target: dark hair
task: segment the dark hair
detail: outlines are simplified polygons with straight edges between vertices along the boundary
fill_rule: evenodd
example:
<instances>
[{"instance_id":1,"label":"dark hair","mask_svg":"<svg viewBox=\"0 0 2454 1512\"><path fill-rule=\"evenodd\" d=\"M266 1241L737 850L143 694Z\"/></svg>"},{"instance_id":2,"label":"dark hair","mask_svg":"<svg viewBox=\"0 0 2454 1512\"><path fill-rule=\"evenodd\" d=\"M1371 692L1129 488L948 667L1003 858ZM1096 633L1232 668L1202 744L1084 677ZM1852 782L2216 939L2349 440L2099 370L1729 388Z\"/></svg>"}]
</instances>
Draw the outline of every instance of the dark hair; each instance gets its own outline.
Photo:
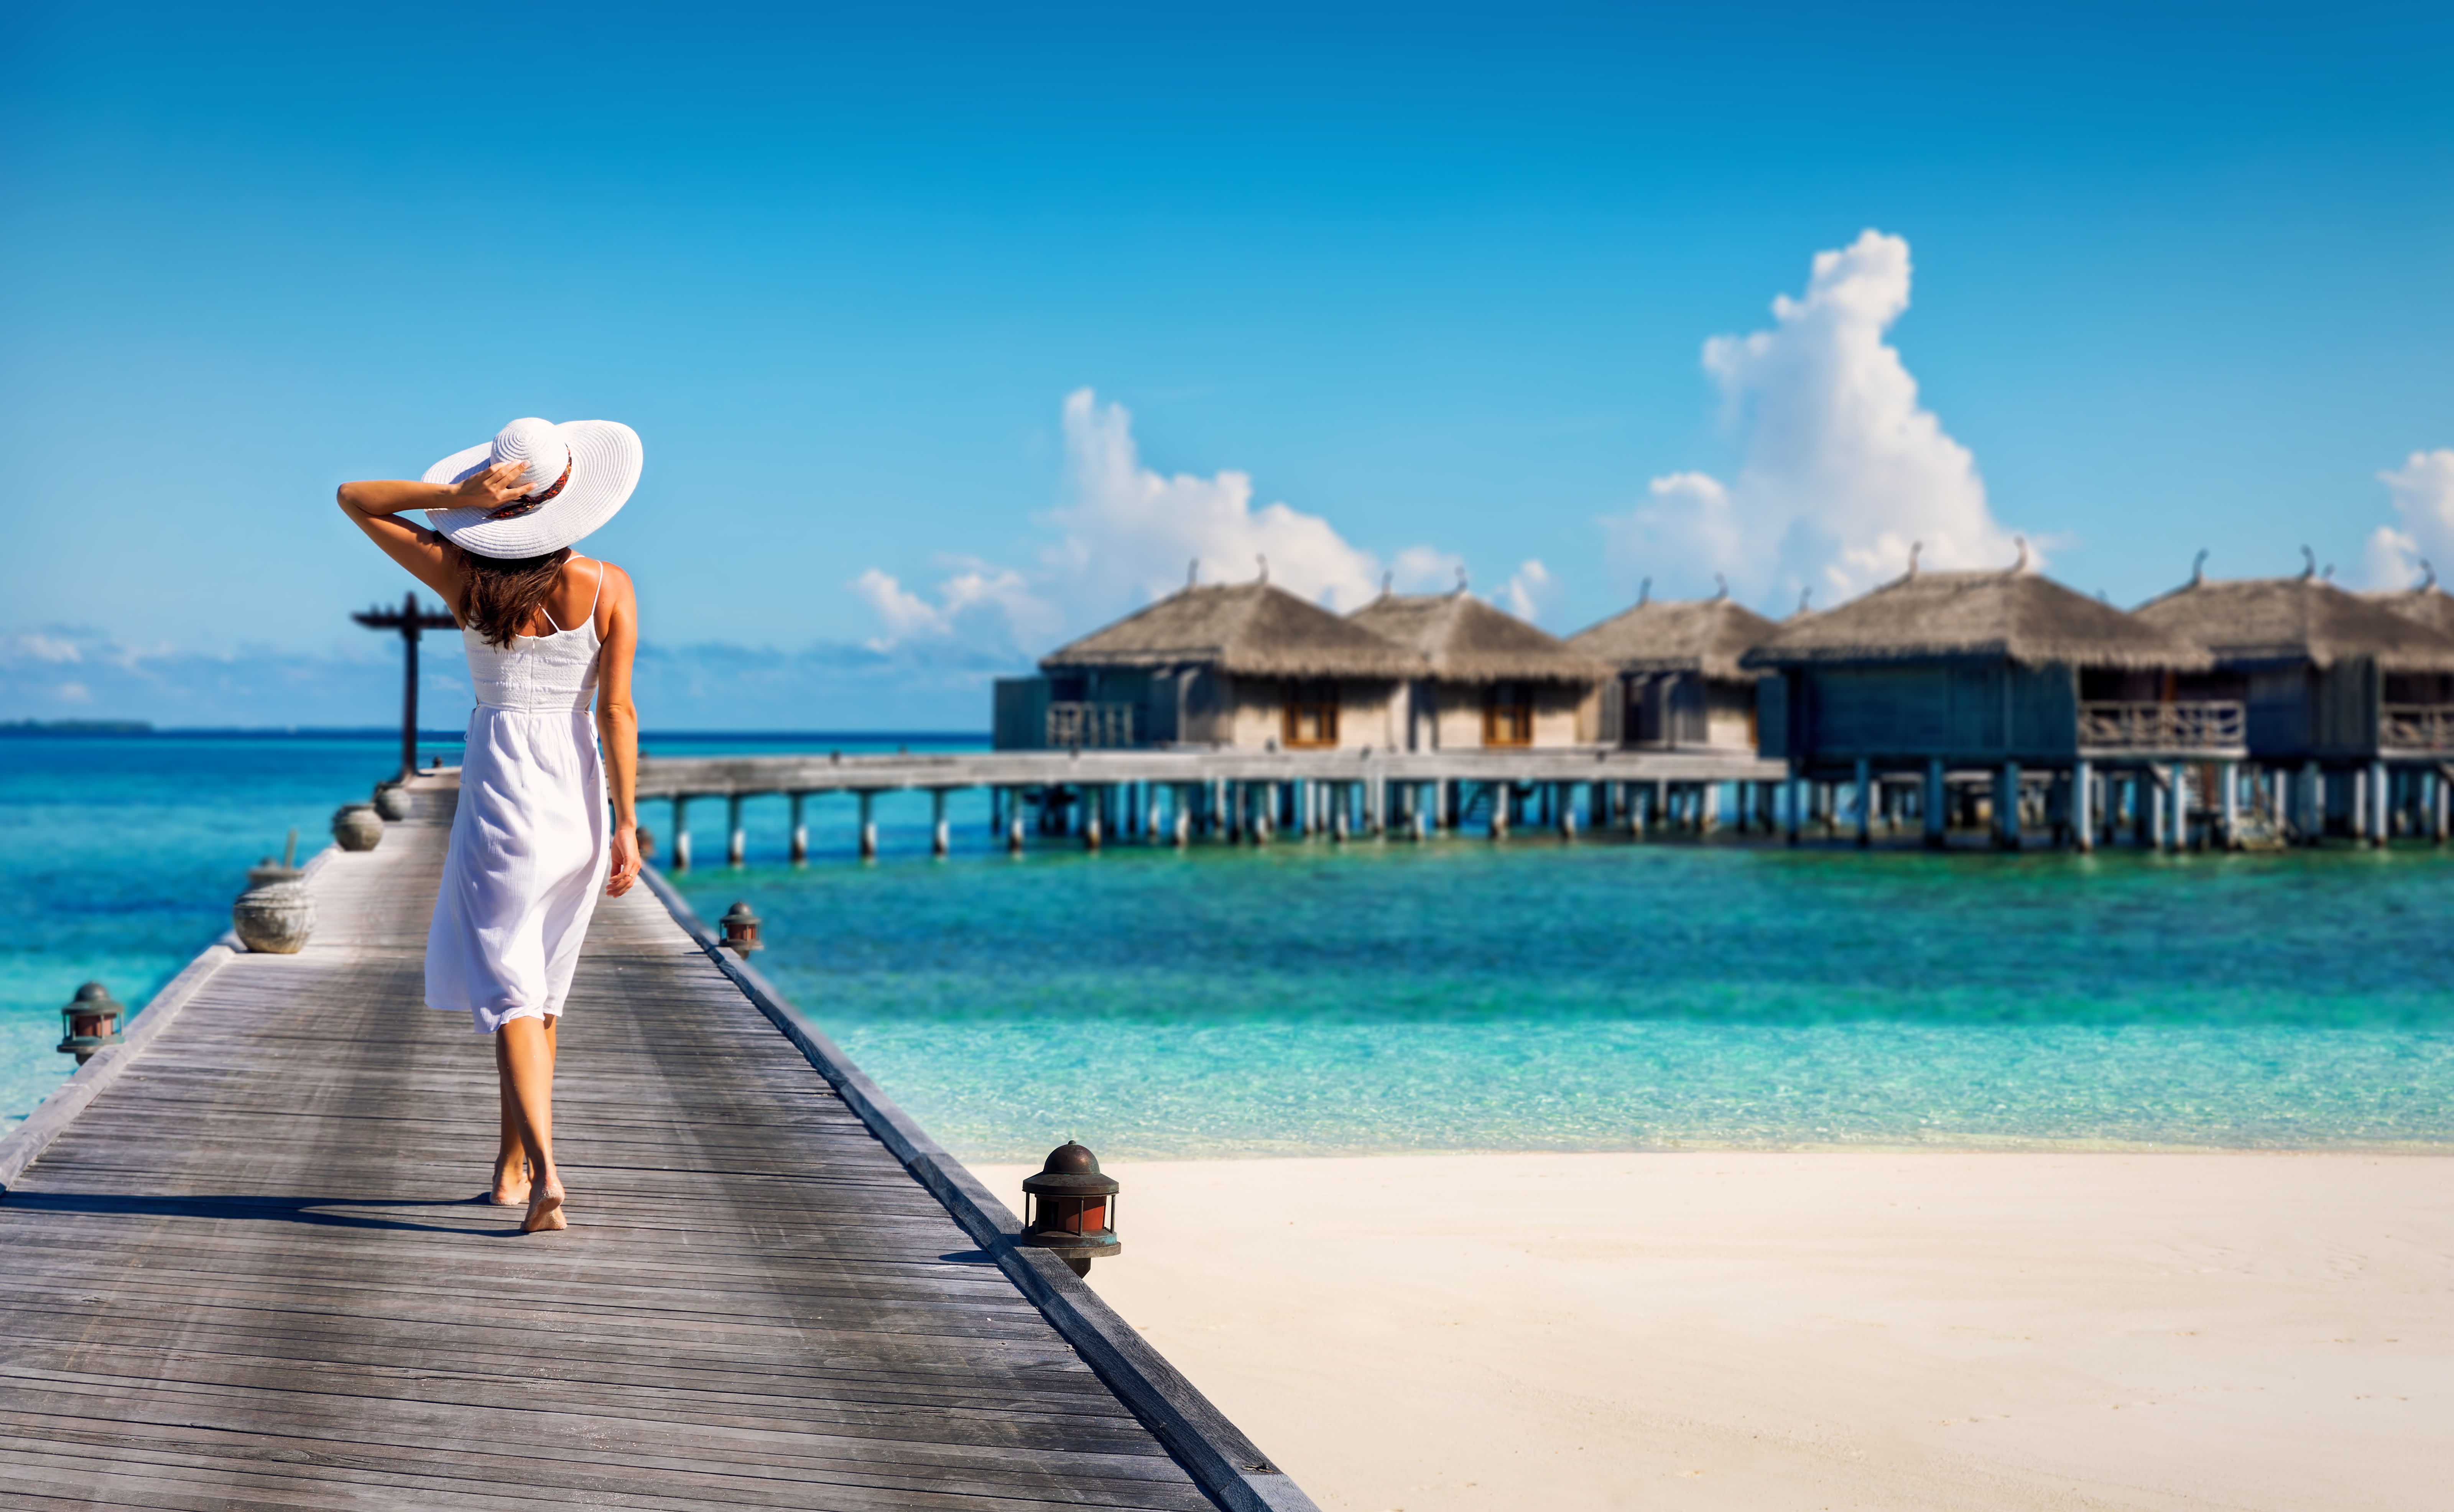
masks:
<instances>
[{"instance_id":1,"label":"dark hair","mask_svg":"<svg viewBox=\"0 0 2454 1512\"><path fill-rule=\"evenodd\" d=\"M460 554L466 575L457 613L463 626L478 631L489 644L506 648L533 618L558 581L561 568L571 557L573 549L566 547L547 554L521 558L493 558L463 550Z\"/></svg>"}]
</instances>

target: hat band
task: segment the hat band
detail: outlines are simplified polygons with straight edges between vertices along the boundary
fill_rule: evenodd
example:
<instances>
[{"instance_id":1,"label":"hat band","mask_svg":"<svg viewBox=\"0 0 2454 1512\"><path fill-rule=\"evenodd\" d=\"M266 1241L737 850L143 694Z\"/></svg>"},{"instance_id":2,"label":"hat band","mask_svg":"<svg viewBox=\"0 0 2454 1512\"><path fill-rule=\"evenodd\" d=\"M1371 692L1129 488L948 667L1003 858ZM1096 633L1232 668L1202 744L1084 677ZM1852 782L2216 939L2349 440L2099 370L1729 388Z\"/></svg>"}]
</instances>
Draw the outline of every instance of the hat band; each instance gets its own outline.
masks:
<instances>
[{"instance_id":1,"label":"hat band","mask_svg":"<svg viewBox=\"0 0 2454 1512\"><path fill-rule=\"evenodd\" d=\"M489 522L516 518L532 513L560 494L570 480L573 465L572 454L566 447L566 468L553 484L540 492L523 496L490 513L486 517Z\"/></svg>"}]
</instances>

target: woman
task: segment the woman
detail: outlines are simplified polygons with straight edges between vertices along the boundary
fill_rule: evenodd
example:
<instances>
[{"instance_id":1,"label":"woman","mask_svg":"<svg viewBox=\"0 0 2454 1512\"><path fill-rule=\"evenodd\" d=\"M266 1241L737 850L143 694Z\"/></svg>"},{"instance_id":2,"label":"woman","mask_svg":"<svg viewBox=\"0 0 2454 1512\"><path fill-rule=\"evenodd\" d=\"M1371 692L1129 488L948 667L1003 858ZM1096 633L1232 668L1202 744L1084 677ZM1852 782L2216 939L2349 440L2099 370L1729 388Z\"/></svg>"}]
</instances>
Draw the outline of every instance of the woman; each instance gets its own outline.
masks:
<instances>
[{"instance_id":1,"label":"woman","mask_svg":"<svg viewBox=\"0 0 2454 1512\"><path fill-rule=\"evenodd\" d=\"M642 468L640 442L629 427L607 421L549 422L515 419L487 446L473 447L436 463L420 481L352 481L338 490L340 508L383 550L449 603L461 629L477 698L464 754L459 798L427 949L425 1000L431 1008L470 1013L476 1031L493 1036L501 1103L500 1139L489 1200L499 1205L527 1204L523 1232L566 1228L565 1192L552 1156L551 1092L557 1025L598 891L621 897L641 869L634 826L636 716L630 698L637 608L631 579L618 566L573 555L572 545L608 520L629 497ZM408 510L428 511L425 530L396 518ZM612 766L610 832L604 754Z\"/></svg>"}]
</instances>

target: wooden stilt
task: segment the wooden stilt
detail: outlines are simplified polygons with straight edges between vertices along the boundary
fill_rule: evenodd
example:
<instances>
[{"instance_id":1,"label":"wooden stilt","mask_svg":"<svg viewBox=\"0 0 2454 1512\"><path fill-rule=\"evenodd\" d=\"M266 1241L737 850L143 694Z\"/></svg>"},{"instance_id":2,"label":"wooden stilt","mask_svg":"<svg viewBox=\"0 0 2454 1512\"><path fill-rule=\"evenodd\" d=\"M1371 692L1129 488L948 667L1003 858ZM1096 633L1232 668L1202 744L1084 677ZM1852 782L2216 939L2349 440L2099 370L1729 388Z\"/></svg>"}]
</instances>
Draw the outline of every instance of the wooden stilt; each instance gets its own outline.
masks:
<instances>
[{"instance_id":1,"label":"wooden stilt","mask_svg":"<svg viewBox=\"0 0 2454 1512\"><path fill-rule=\"evenodd\" d=\"M858 811L858 850L861 860L874 860L877 855L876 831L874 814L875 792L863 789L857 794Z\"/></svg>"},{"instance_id":2,"label":"wooden stilt","mask_svg":"<svg viewBox=\"0 0 2454 1512\"><path fill-rule=\"evenodd\" d=\"M1923 792L1923 841L1929 848L1941 849L1947 844L1948 796L1944 766L1941 758L1932 758L1928 764Z\"/></svg>"},{"instance_id":3,"label":"wooden stilt","mask_svg":"<svg viewBox=\"0 0 2454 1512\"><path fill-rule=\"evenodd\" d=\"M675 795L672 800L673 814L673 870L677 873L688 872L692 863L692 850L687 818L688 796Z\"/></svg>"},{"instance_id":4,"label":"wooden stilt","mask_svg":"<svg viewBox=\"0 0 2454 1512\"><path fill-rule=\"evenodd\" d=\"M805 815L806 794L796 792L789 795L790 813L789 859L795 865L806 864L808 857L808 836Z\"/></svg>"},{"instance_id":5,"label":"wooden stilt","mask_svg":"<svg viewBox=\"0 0 2454 1512\"><path fill-rule=\"evenodd\" d=\"M1855 779L1857 812L1856 818L1857 842L1861 848L1870 845L1872 830L1873 787L1870 762L1863 757L1856 761Z\"/></svg>"},{"instance_id":6,"label":"wooden stilt","mask_svg":"<svg viewBox=\"0 0 2454 1512\"><path fill-rule=\"evenodd\" d=\"M2070 790L2070 834L2074 848L2083 854L2094 850L2095 800L2094 775L2091 761L2082 758L2075 762Z\"/></svg>"},{"instance_id":7,"label":"wooden stilt","mask_svg":"<svg viewBox=\"0 0 2454 1512\"><path fill-rule=\"evenodd\" d=\"M2019 850L2022 844L2021 815L2022 775L2020 763L2004 762L1999 775L1996 798L1997 842L2004 850Z\"/></svg>"},{"instance_id":8,"label":"wooden stilt","mask_svg":"<svg viewBox=\"0 0 2454 1512\"><path fill-rule=\"evenodd\" d=\"M730 867L739 868L744 864L746 850L746 836L742 820L742 796L738 795L727 795L727 860Z\"/></svg>"},{"instance_id":9,"label":"wooden stilt","mask_svg":"<svg viewBox=\"0 0 2454 1512\"><path fill-rule=\"evenodd\" d=\"M933 828L932 850L935 857L944 857L950 853L950 831L947 816L948 791L942 788L931 790L933 813Z\"/></svg>"}]
</instances>

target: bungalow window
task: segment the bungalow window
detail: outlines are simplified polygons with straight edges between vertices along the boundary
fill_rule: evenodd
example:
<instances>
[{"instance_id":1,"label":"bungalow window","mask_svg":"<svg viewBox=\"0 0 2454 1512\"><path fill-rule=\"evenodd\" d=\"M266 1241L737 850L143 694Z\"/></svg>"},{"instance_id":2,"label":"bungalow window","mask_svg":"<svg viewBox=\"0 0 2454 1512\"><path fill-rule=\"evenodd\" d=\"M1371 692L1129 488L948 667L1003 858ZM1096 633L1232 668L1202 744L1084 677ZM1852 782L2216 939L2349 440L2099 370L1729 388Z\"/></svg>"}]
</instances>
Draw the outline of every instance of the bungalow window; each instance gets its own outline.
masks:
<instances>
[{"instance_id":1,"label":"bungalow window","mask_svg":"<svg viewBox=\"0 0 2454 1512\"><path fill-rule=\"evenodd\" d=\"M1531 691L1525 684L1502 682L1492 684L1486 694L1483 726L1483 745L1490 747L1529 747L1533 744L1534 723L1534 706Z\"/></svg>"},{"instance_id":2,"label":"bungalow window","mask_svg":"<svg viewBox=\"0 0 2454 1512\"><path fill-rule=\"evenodd\" d=\"M1335 680L1301 680L1288 683L1283 705L1283 744L1290 749L1336 747L1338 742L1338 690Z\"/></svg>"}]
</instances>

